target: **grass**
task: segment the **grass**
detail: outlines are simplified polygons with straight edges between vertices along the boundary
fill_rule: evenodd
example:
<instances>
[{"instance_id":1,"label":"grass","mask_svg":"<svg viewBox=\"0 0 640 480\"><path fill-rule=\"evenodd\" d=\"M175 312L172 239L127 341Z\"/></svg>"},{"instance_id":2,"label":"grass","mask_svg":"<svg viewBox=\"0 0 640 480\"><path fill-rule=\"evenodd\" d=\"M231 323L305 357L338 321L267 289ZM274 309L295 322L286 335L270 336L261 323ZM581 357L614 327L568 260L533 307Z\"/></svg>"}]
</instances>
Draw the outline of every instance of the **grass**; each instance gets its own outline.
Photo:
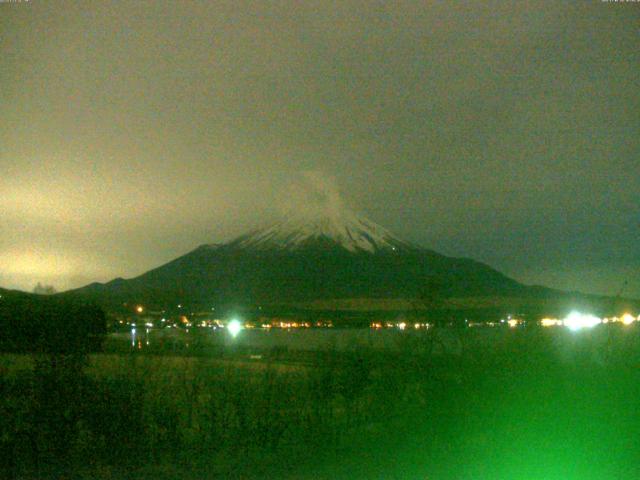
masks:
<instances>
[{"instance_id":1,"label":"grass","mask_svg":"<svg viewBox=\"0 0 640 480\"><path fill-rule=\"evenodd\" d=\"M477 342L465 331L460 332L461 354L432 354L430 335L407 335L400 351L376 351L358 347L351 351L279 352L277 361L251 362L230 353L222 358L127 354L93 355L82 369L55 367L25 356L3 355L0 359L0 446L3 452L0 463L8 477L27 478L163 478L411 479L608 479L640 477L640 348L637 329L600 328L591 332L528 330L505 331L491 342Z\"/></svg>"}]
</instances>

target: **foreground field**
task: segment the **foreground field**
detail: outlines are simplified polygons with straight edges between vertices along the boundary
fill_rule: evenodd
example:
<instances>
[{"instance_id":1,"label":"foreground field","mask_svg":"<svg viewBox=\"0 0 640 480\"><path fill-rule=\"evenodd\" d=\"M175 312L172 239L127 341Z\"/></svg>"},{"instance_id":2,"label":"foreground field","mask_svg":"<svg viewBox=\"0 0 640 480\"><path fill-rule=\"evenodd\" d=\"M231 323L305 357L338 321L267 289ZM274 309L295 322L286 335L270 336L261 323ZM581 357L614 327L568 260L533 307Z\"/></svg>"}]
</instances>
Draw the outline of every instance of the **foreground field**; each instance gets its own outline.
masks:
<instances>
[{"instance_id":1,"label":"foreground field","mask_svg":"<svg viewBox=\"0 0 640 480\"><path fill-rule=\"evenodd\" d=\"M277 360L249 361L242 352L227 352L224 358L137 355L92 355L85 367L59 365L23 356L1 357L0 437L3 473L18 478L163 478L408 479L623 479L640 477L640 345L636 329L603 329L573 333L536 330L509 331L495 343L467 345L460 353L429 355L430 336L407 337L403 352L357 348L349 352L318 351L297 362L299 351Z\"/></svg>"}]
</instances>

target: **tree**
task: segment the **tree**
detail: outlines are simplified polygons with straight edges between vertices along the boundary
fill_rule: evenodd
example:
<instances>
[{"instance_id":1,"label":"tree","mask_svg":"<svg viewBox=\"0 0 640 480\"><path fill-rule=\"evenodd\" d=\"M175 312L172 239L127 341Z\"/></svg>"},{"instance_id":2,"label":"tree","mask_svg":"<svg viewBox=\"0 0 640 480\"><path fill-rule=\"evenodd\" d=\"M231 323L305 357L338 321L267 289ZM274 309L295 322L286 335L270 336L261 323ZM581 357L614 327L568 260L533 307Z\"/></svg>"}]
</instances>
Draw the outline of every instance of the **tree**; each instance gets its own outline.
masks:
<instances>
[{"instance_id":1,"label":"tree","mask_svg":"<svg viewBox=\"0 0 640 480\"><path fill-rule=\"evenodd\" d=\"M51 285L42 285L39 281L35 287L34 286L33 292L34 294L43 295L52 295L56 293L56 289Z\"/></svg>"},{"instance_id":2,"label":"tree","mask_svg":"<svg viewBox=\"0 0 640 480\"><path fill-rule=\"evenodd\" d=\"M23 295L4 299L0 304L0 329L4 348L9 350L57 356L61 355L82 356L99 349L106 333L106 317L103 311L95 306L54 297L44 297L32 295Z\"/></svg>"},{"instance_id":3,"label":"tree","mask_svg":"<svg viewBox=\"0 0 640 480\"><path fill-rule=\"evenodd\" d=\"M427 276L417 294L416 302L415 306L416 310L423 309L426 311L424 313L427 317L428 321L434 325L446 323L446 319L442 315L442 310L445 304L444 298L447 285L439 278L435 276Z\"/></svg>"},{"instance_id":4,"label":"tree","mask_svg":"<svg viewBox=\"0 0 640 480\"><path fill-rule=\"evenodd\" d=\"M423 284L418 292L415 305L416 310L422 308L425 312L424 314L431 325L425 336L429 356L434 352L436 347L439 347L443 352L447 352L448 348L441 328L444 327L454 320L451 316L451 312L446 307L446 296L449 285L442 278L432 275L425 278ZM462 340L456 335L451 337L462 347Z\"/></svg>"},{"instance_id":5,"label":"tree","mask_svg":"<svg viewBox=\"0 0 640 480\"><path fill-rule=\"evenodd\" d=\"M31 353L35 364L24 407L25 428L38 478L68 478L72 460L72 444L83 437L88 419L86 400L93 388L91 379L83 371L88 353L98 350L106 333L106 319L102 310L97 307L53 296L21 294L0 299L0 340L2 348L23 353Z\"/></svg>"}]
</instances>

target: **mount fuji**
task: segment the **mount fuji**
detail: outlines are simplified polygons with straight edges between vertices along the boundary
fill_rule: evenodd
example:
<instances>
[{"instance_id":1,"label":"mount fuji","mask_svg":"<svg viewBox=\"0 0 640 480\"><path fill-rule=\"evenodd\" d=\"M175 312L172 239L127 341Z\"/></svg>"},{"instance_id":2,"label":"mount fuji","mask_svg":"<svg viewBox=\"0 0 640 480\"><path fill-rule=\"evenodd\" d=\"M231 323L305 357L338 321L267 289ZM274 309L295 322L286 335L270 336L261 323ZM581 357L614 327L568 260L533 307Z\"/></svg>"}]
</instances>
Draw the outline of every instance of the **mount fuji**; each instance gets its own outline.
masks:
<instances>
[{"instance_id":1,"label":"mount fuji","mask_svg":"<svg viewBox=\"0 0 640 480\"><path fill-rule=\"evenodd\" d=\"M524 296L544 296L553 290L526 286L481 263L470 259L449 257L403 240L385 228L346 209L310 216L290 216L272 225L249 232L223 244L205 244L181 257L132 279L116 279L104 284L95 283L68 293L83 296L107 307L118 307L140 303L152 308L165 309L180 304L189 306L193 311L207 309L214 305L243 306L295 305L298 309L311 305L338 303L348 301L379 306L383 303L424 298L425 290L437 283L438 297L453 299L468 298L520 298Z\"/></svg>"}]
</instances>

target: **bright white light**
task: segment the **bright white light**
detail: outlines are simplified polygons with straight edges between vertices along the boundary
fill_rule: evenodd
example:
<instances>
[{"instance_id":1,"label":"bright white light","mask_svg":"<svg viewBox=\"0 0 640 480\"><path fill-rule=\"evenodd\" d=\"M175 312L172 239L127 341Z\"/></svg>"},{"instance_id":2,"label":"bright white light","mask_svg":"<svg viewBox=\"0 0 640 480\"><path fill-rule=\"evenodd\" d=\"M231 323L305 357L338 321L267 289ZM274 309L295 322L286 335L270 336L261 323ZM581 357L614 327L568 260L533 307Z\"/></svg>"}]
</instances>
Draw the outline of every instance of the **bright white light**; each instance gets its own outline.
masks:
<instances>
[{"instance_id":1,"label":"bright white light","mask_svg":"<svg viewBox=\"0 0 640 480\"><path fill-rule=\"evenodd\" d=\"M625 313L621 318L621 322L625 325L629 325L635 321L635 319L631 314L627 313Z\"/></svg>"},{"instance_id":2,"label":"bright white light","mask_svg":"<svg viewBox=\"0 0 640 480\"><path fill-rule=\"evenodd\" d=\"M592 315L587 314L583 314L579 312L572 312L564 319L563 324L571 330L576 331L583 328L591 328L596 325L601 323L601 319Z\"/></svg>"},{"instance_id":3,"label":"bright white light","mask_svg":"<svg viewBox=\"0 0 640 480\"><path fill-rule=\"evenodd\" d=\"M228 323L227 328L232 337L234 337L234 338L239 334L242 329L242 325L237 319L233 319Z\"/></svg>"},{"instance_id":4,"label":"bright white light","mask_svg":"<svg viewBox=\"0 0 640 480\"><path fill-rule=\"evenodd\" d=\"M398 324L398 328L401 330L404 330L406 327L406 323L404 322L402 322Z\"/></svg>"}]
</instances>

